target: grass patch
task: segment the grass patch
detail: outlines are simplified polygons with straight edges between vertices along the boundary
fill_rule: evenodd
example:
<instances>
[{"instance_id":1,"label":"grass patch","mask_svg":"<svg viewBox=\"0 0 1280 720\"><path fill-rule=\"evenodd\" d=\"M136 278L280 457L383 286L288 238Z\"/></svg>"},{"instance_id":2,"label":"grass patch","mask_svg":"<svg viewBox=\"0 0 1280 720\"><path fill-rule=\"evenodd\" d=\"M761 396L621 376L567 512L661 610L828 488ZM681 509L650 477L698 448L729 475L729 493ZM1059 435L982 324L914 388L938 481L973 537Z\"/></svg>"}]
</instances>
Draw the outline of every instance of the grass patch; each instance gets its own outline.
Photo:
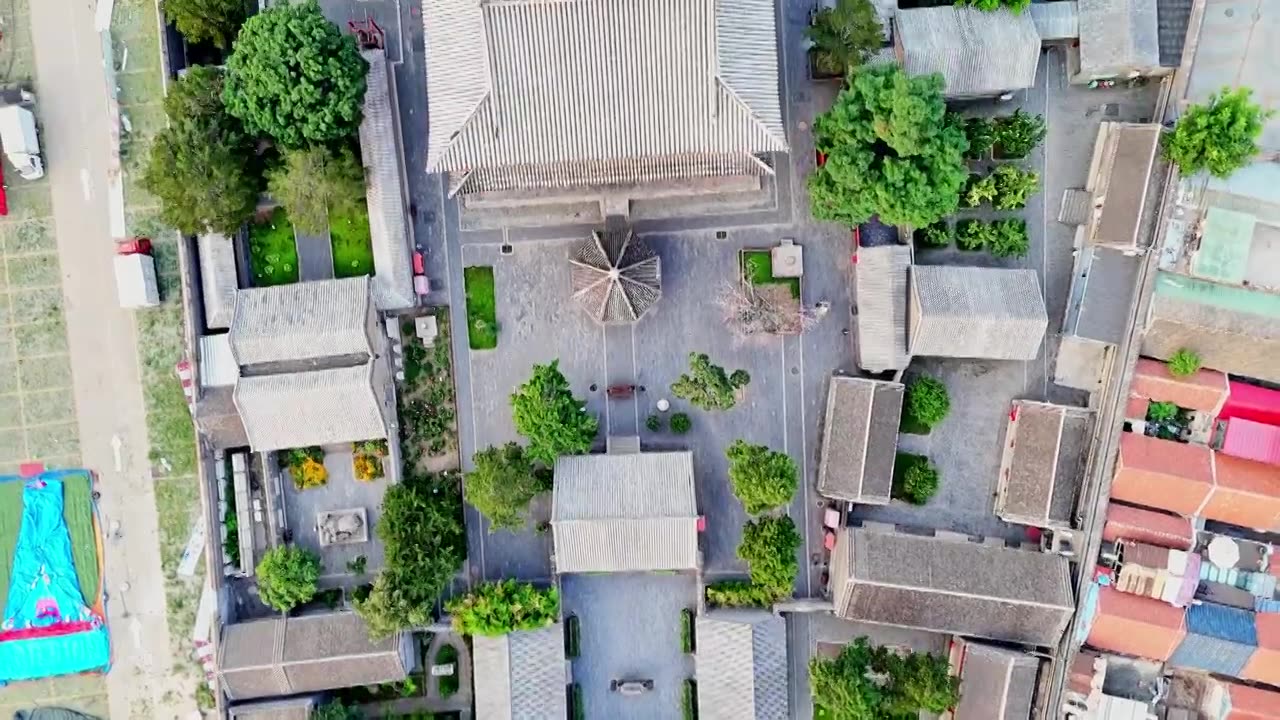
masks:
<instances>
[{"instance_id":1,"label":"grass patch","mask_svg":"<svg viewBox=\"0 0 1280 720\"><path fill-rule=\"evenodd\" d=\"M398 398L401 423L401 445L406 465L428 471L423 461L447 454L456 448L456 425L449 316L444 313L436 313L438 335L432 348L426 348L415 335L414 320L404 320L401 327L404 343L404 378L400 383Z\"/></svg>"},{"instance_id":2,"label":"grass patch","mask_svg":"<svg viewBox=\"0 0 1280 720\"><path fill-rule=\"evenodd\" d=\"M345 278L375 274L373 260L369 219L366 211L362 210L350 216L340 215L330 217L330 230L335 277Z\"/></svg>"},{"instance_id":3,"label":"grass patch","mask_svg":"<svg viewBox=\"0 0 1280 720\"><path fill-rule=\"evenodd\" d=\"M681 641L682 651L686 654L693 653L695 649L694 626L694 612L687 608L681 611Z\"/></svg>"},{"instance_id":4,"label":"grass patch","mask_svg":"<svg viewBox=\"0 0 1280 720\"><path fill-rule=\"evenodd\" d=\"M293 227L284 208L276 208L267 221L252 224L250 228L250 264L255 286L263 287L293 283L299 280L298 256Z\"/></svg>"},{"instance_id":5,"label":"grass patch","mask_svg":"<svg viewBox=\"0 0 1280 720\"><path fill-rule=\"evenodd\" d=\"M698 715L697 710L697 699L696 681L690 677L684 681L682 689L682 711L684 720L696 720Z\"/></svg>"},{"instance_id":6,"label":"grass patch","mask_svg":"<svg viewBox=\"0 0 1280 720\"><path fill-rule=\"evenodd\" d=\"M434 664L439 665L455 664L454 674L439 677L439 690L442 697L450 697L459 691L459 670L457 666L458 652L451 644L445 644L438 650L434 659Z\"/></svg>"},{"instance_id":7,"label":"grass patch","mask_svg":"<svg viewBox=\"0 0 1280 720\"><path fill-rule=\"evenodd\" d=\"M581 687L577 682L570 685L570 715L573 720L585 720L585 709L583 701L583 692Z\"/></svg>"},{"instance_id":8,"label":"grass patch","mask_svg":"<svg viewBox=\"0 0 1280 720\"><path fill-rule=\"evenodd\" d=\"M771 252L767 250L748 250L742 252L741 257L742 268L741 269L743 278L755 286L778 284L787 285L793 299L800 299L800 278L776 278L772 273L772 267Z\"/></svg>"},{"instance_id":9,"label":"grass patch","mask_svg":"<svg viewBox=\"0 0 1280 720\"><path fill-rule=\"evenodd\" d=\"M464 267L464 279L468 325L469 346L473 350L493 349L497 346L498 332L496 313L495 282L493 268L488 266Z\"/></svg>"},{"instance_id":10,"label":"grass patch","mask_svg":"<svg viewBox=\"0 0 1280 720\"><path fill-rule=\"evenodd\" d=\"M576 615L570 615L565 618L564 630L565 634L565 647L566 657L571 659L579 657L580 651L580 621Z\"/></svg>"}]
</instances>

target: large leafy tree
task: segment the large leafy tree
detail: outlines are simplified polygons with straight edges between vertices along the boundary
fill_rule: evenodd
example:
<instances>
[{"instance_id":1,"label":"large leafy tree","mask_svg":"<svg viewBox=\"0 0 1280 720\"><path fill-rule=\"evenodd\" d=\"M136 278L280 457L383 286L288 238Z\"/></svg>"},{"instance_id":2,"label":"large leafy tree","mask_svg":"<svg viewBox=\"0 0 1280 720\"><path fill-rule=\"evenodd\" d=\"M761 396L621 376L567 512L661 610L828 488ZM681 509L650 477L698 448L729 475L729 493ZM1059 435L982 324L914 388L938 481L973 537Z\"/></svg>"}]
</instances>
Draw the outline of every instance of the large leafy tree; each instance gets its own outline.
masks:
<instances>
[{"instance_id":1,"label":"large leafy tree","mask_svg":"<svg viewBox=\"0 0 1280 720\"><path fill-rule=\"evenodd\" d=\"M499 447L491 447L477 453L473 456L474 470L466 474L464 489L467 501L490 520L491 529L510 529L522 527L526 522L525 511L534 496L551 488L546 473L536 465L519 444L512 442Z\"/></svg>"},{"instance_id":2,"label":"large leafy tree","mask_svg":"<svg viewBox=\"0 0 1280 720\"><path fill-rule=\"evenodd\" d=\"M810 661L809 676L814 705L825 710L830 720L916 720L922 711L935 714L943 712L959 702L959 679L950 675L948 662L945 657L924 653L911 653L904 657L885 647L871 645L864 636L844 647L836 659L814 658Z\"/></svg>"},{"instance_id":3,"label":"large leafy tree","mask_svg":"<svg viewBox=\"0 0 1280 720\"><path fill-rule=\"evenodd\" d=\"M557 620L559 611L559 596L555 587L540 589L528 583L521 583L513 580L482 584L466 595L455 598L447 604L446 608L453 617L453 628L461 634L497 636L518 630L532 630L548 626Z\"/></svg>"},{"instance_id":4,"label":"large leafy tree","mask_svg":"<svg viewBox=\"0 0 1280 720\"><path fill-rule=\"evenodd\" d=\"M376 530L384 545L385 563L368 596L354 604L365 621L373 638L387 637L398 631L421 626L430 622L438 597L450 582L465 558L465 538L458 481L455 475L425 475L412 472L406 467L406 475L401 483L389 487L382 503L381 514Z\"/></svg>"},{"instance_id":5,"label":"large leafy tree","mask_svg":"<svg viewBox=\"0 0 1280 720\"><path fill-rule=\"evenodd\" d=\"M166 17L174 23L180 33L191 43L209 42L223 50L229 48L246 17L246 0L163 0L162 9Z\"/></svg>"},{"instance_id":6,"label":"large leafy tree","mask_svg":"<svg viewBox=\"0 0 1280 720\"><path fill-rule=\"evenodd\" d=\"M797 486L797 470L794 462L787 454L770 450L767 446L749 444L738 439L728 448L727 455L730 462L728 474L735 495L739 498L748 514L754 515L774 509L791 501Z\"/></svg>"},{"instance_id":7,"label":"large leafy tree","mask_svg":"<svg viewBox=\"0 0 1280 720\"><path fill-rule=\"evenodd\" d=\"M711 363L709 356L703 353L689 353L689 371L683 374L670 386L673 396L687 400L697 407L706 410L729 410L736 404L736 391L750 383L750 375L745 370L736 370L732 373L727 373L723 367Z\"/></svg>"},{"instance_id":8,"label":"large leafy tree","mask_svg":"<svg viewBox=\"0 0 1280 720\"><path fill-rule=\"evenodd\" d=\"M884 44L883 30L874 6L869 0L837 0L835 7L824 7L816 13L813 23L807 30L808 36L813 43L819 67L822 71L844 75L851 69L861 65Z\"/></svg>"},{"instance_id":9,"label":"large leafy tree","mask_svg":"<svg viewBox=\"0 0 1280 720\"><path fill-rule=\"evenodd\" d=\"M796 553L801 543L801 538L791 518L785 515L762 517L744 524L743 535L737 551L739 557L748 564L752 585L771 590L775 597L783 597L791 594L799 566Z\"/></svg>"},{"instance_id":10,"label":"large leafy tree","mask_svg":"<svg viewBox=\"0 0 1280 720\"><path fill-rule=\"evenodd\" d=\"M1190 174L1204 170L1217 177L1225 177L1247 164L1259 151L1256 141L1262 131L1264 121L1274 113L1250 101L1252 92L1249 88L1225 89L1211 96L1205 104L1191 106L1178 121L1172 133L1165 136L1163 146L1164 157L1177 165L1182 174Z\"/></svg>"},{"instance_id":11,"label":"large leafy tree","mask_svg":"<svg viewBox=\"0 0 1280 720\"><path fill-rule=\"evenodd\" d=\"M315 595L321 567L319 558L313 552L293 546L281 546L270 549L263 557L256 569L258 590L263 603L281 612L287 612L300 605L311 600Z\"/></svg>"},{"instance_id":12,"label":"large leafy tree","mask_svg":"<svg viewBox=\"0 0 1280 720\"><path fill-rule=\"evenodd\" d=\"M170 123L158 133L151 147L141 178L143 185L161 201L163 221L187 235L210 232L233 233L254 213L263 182L254 144L239 120L227 113L222 103L223 75L217 68L193 67L175 84L163 103Z\"/></svg>"},{"instance_id":13,"label":"large leafy tree","mask_svg":"<svg viewBox=\"0 0 1280 720\"><path fill-rule=\"evenodd\" d=\"M558 360L544 365L534 365L531 377L510 396L516 432L528 439L527 456L548 466L554 465L556 458L562 455L584 454L590 450L599 428L598 420L586 411L584 402L574 397L567 380L558 367Z\"/></svg>"},{"instance_id":14,"label":"large leafy tree","mask_svg":"<svg viewBox=\"0 0 1280 720\"><path fill-rule=\"evenodd\" d=\"M308 148L285 151L282 164L268 173L268 188L270 193L287 211L295 227L302 232L321 233L328 227L330 214L347 216L357 214L365 202L365 178L363 169L349 148L343 147L335 151L323 146L313 146Z\"/></svg>"},{"instance_id":15,"label":"large leafy tree","mask_svg":"<svg viewBox=\"0 0 1280 720\"><path fill-rule=\"evenodd\" d=\"M884 223L924 227L954 212L968 175L963 156L968 147L962 119L947 113L942 94L943 80L940 75L909 76L894 64L855 68L831 110L814 120L816 148L827 157L808 180L812 214L819 219L855 225L877 214Z\"/></svg>"},{"instance_id":16,"label":"large leafy tree","mask_svg":"<svg viewBox=\"0 0 1280 720\"><path fill-rule=\"evenodd\" d=\"M1031 0L955 0L955 5L960 6L969 6L983 11L990 12L998 10L1003 7L1008 9L1015 14L1019 14L1029 6Z\"/></svg>"},{"instance_id":17,"label":"large leafy tree","mask_svg":"<svg viewBox=\"0 0 1280 720\"><path fill-rule=\"evenodd\" d=\"M351 36L343 34L323 16L315 0L294 4L279 4L250 18L242 28L227 64L227 80L223 95L230 112L243 120L251 131L269 136L284 147L296 148L340 139L351 135L358 128L366 85L366 65Z\"/></svg>"}]
</instances>

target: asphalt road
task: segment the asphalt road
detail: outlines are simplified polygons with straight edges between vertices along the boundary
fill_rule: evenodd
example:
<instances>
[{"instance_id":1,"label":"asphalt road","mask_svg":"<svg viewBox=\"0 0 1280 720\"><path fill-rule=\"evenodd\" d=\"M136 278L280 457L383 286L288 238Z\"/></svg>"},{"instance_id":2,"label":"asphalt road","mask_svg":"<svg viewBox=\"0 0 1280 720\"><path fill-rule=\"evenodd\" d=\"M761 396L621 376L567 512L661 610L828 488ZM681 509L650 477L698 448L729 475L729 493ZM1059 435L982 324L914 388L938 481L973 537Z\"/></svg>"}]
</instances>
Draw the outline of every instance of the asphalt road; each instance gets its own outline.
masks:
<instances>
[{"instance_id":1,"label":"asphalt road","mask_svg":"<svg viewBox=\"0 0 1280 720\"><path fill-rule=\"evenodd\" d=\"M154 491L148 464L148 443L136 345L136 328L132 312L118 308L112 264L113 240L110 233L107 182L112 160L107 85L103 70L102 43L94 27L94 3L89 0L39 0L30 6L42 137L51 189L66 308L66 321L73 373L73 384L84 464L98 473L103 526L119 521L122 537L106 542L106 584L114 666L107 677L111 718L186 718L196 711L188 687L180 688L173 675Z\"/></svg>"}]
</instances>

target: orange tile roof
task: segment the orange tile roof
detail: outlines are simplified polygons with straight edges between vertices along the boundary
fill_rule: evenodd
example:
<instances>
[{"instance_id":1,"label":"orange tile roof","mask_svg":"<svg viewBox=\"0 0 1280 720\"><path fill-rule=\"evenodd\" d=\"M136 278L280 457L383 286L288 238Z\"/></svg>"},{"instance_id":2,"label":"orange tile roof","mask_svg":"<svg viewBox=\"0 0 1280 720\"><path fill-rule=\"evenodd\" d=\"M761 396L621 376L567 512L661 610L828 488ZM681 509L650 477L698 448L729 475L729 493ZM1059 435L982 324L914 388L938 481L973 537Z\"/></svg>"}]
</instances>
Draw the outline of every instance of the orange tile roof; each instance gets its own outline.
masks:
<instances>
[{"instance_id":1,"label":"orange tile roof","mask_svg":"<svg viewBox=\"0 0 1280 720\"><path fill-rule=\"evenodd\" d=\"M1280 529L1280 468L1258 462L1215 453L1214 458L1217 487L1202 514L1206 517L1257 530L1272 531Z\"/></svg>"},{"instance_id":2,"label":"orange tile roof","mask_svg":"<svg viewBox=\"0 0 1280 720\"><path fill-rule=\"evenodd\" d=\"M1165 514L1157 511L1114 503L1110 503L1107 509L1103 535L1104 540L1113 541L1124 539L1140 541L1163 547L1185 550L1191 549L1194 543L1195 534L1191 522L1187 518Z\"/></svg>"},{"instance_id":3,"label":"orange tile roof","mask_svg":"<svg viewBox=\"0 0 1280 720\"><path fill-rule=\"evenodd\" d=\"M1196 514L1213 489L1214 475L1212 451L1206 447L1153 438L1133 433L1124 433L1121 437L1119 457L1110 497L1146 507L1163 509L1186 516Z\"/></svg>"},{"instance_id":4,"label":"orange tile roof","mask_svg":"<svg viewBox=\"0 0 1280 720\"><path fill-rule=\"evenodd\" d=\"M1236 683L1224 682L1229 696L1231 709L1225 720L1280 720L1280 692L1258 688Z\"/></svg>"},{"instance_id":5,"label":"orange tile roof","mask_svg":"<svg viewBox=\"0 0 1280 720\"><path fill-rule=\"evenodd\" d=\"M1181 407L1217 413L1228 395L1228 383L1225 374L1217 371L1202 369L1189 377L1175 378L1168 371L1164 362L1141 357L1138 362L1130 389L1132 394L1163 402L1173 402Z\"/></svg>"},{"instance_id":6,"label":"orange tile roof","mask_svg":"<svg viewBox=\"0 0 1280 720\"><path fill-rule=\"evenodd\" d=\"M1147 398L1131 395L1126 402L1125 419L1145 419L1149 406L1151 401Z\"/></svg>"},{"instance_id":7,"label":"orange tile roof","mask_svg":"<svg viewBox=\"0 0 1280 720\"><path fill-rule=\"evenodd\" d=\"M1110 586L1100 587L1097 608L1086 643L1096 648L1154 660L1167 661L1186 635L1185 610L1151 598L1123 593Z\"/></svg>"},{"instance_id":8,"label":"orange tile roof","mask_svg":"<svg viewBox=\"0 0 1280 720\"><path fill-rule=\"evenodd\" d=\"M1259 613L1255 616L1258 644L1258 648L1247 663L1241 673L1242 678L1280 686L1280 613ZM1275 706L1280 713L1280 702Z\"/></svg>"}]
</instances>

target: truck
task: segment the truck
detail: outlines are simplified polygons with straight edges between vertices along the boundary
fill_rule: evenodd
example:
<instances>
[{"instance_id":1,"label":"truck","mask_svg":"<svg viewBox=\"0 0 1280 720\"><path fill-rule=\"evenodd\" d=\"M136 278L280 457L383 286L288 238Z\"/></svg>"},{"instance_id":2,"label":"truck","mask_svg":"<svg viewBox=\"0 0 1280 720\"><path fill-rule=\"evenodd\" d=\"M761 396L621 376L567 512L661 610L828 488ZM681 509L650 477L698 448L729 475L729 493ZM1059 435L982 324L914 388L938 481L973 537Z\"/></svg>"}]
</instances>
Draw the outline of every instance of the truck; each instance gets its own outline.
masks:
<instances>
[{"instance_id":1,"label":"truck","mask_svg":"<svg viewBox=\"0 0 1280 720\"><path fill-rule=\"evenodd\" d=\"M133 238L117 243L114 264L119 302L121 307L131 309L153 307L160 305L154 259L151 254L152 248L149 238Z\"/></svg>"},{"instance_id":2,"label":"truck","mask_svg":"<svg viewBox=\"0 0 1280 720\"><path fill-rule=\"evenodd\" d=\"M6 102L11 98L9 93L0 94L0 102L5 102L0 108L0 146L21 177L28 180L35 180L44 176L44 171L34 115L28 106L34 101L34 96L24 91L15 97L19 102Z\"/></svg>"}]
</instances>

